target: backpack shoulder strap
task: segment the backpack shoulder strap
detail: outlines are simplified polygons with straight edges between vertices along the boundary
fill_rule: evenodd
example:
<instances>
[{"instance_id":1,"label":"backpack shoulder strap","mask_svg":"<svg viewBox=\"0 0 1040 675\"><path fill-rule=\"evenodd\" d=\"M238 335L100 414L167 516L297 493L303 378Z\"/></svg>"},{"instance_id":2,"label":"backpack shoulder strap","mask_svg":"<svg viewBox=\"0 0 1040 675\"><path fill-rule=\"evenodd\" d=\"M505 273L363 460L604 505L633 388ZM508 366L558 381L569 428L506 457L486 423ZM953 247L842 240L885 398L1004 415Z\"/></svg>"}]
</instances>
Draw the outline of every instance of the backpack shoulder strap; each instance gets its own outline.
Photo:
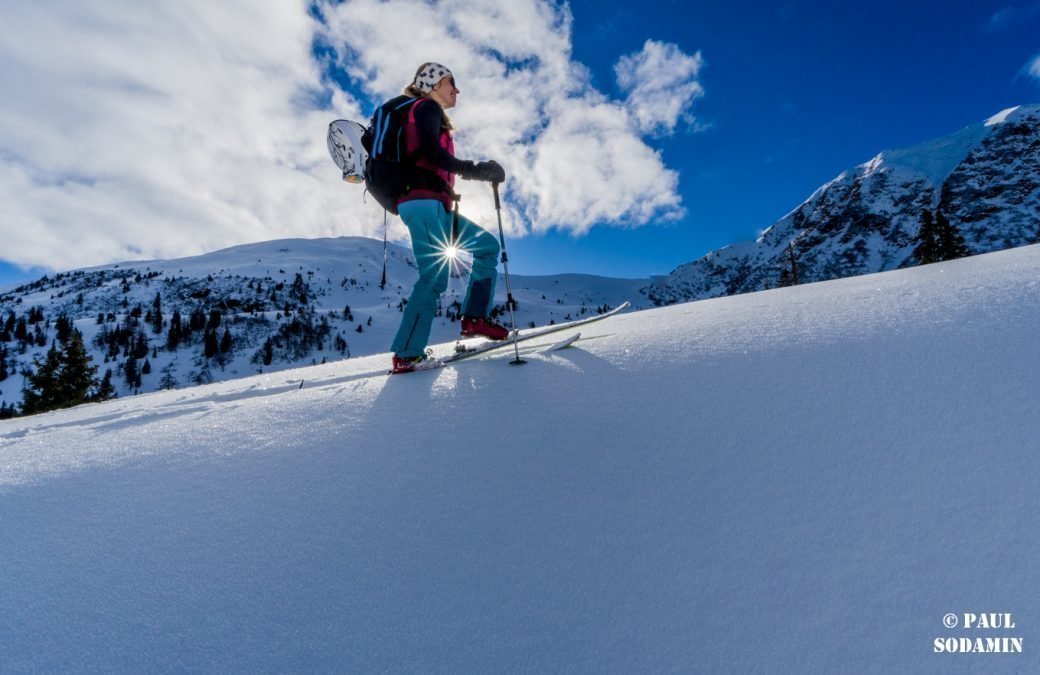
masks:
<instances>
[{"instance_id":1,"label":"backpack shoulder strap","mask_svg":"<svg viewBox=\"0 0 1040 675\"><path fill-rule=\"evenodd\" d=\"M385 140L388 132L393 124L394 116L400 114L404 108L422 99L415 99L409 96L401 95L384 103L376 112L371 123L372 133L372 154L378 156L382 155Z\"/></svg>"},{"instance_id":2,"label":"backpack shoulder strap","mask_svg":"<svg viewBox=\"0 0 1040 675\"><path fill-rule=\"evenodd\" d=\"M412 126L416 126L415 113L421 103L431 100L424 97L416 100L412 106L408 110L408 114L407 123ZM414 162L422 150L417 146L408 156L408 162Z\"/></svg>"}]
</instances>

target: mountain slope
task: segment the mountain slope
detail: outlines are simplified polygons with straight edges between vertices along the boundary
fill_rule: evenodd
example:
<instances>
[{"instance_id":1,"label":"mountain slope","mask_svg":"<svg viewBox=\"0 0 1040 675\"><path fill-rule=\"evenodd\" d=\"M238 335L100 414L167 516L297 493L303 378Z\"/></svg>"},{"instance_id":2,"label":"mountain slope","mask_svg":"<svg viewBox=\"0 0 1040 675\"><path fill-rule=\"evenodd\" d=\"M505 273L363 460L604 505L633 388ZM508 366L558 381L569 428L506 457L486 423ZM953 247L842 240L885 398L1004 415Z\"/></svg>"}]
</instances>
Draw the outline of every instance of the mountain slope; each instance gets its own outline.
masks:
<instances>
[{"instance_id":1,"label":"mountain slope","mask_svg":"<svg viewBox=\"0 0 1040 675\"><path fill-rule=\"evenodd\" d=\"M332 239L284 240L245 245L190 258L161 261L139 261L63 273L0 293L0 405L13 406L22 402L23 372L44 359L57 334L56 319L65 314L82 333L100 377L109 370L118 395L201 384L382 352L388 348L399 325L402 308L418 275L410 249L395 245L389 247L386 289L379 288L383 269L383 242L364 238L344 237ZM539 277L516 276L513 280L519 326L566 321L630 299L636 306L649 304L639 292L645 280L610 279L581 275L559 275ZM464 268L452 277L432 334L434 340L445 341L458 335L457 319L467 280ZM495 297L500 309L505 301L505 283L500 283ZM175 312L180 318L179 338L171 340ZM206 353L207 336L212 333L210 355Z\"/></svg>"},{"instance_id":2,"label":"mountain slope","mask_svg":"<svg viewBox=\"0 0 1040 675\"><path fill-rule=\"evenodd\" d=\"M10 670L91 670L582 671L811 672L1033 671L1040 667L1036 636L1040 512L1035 508L1040 362L1034 355L1040 314L1040 247L1033 246L926 267L626 314L587 327L577 347L512 368L506 354L431 373L386 377L385 354L0 422L0 653ZM935 637L1025 637L1025 654L968 656L932 653ZM944 629L944 613L1013 611L1018 630Z\"/></svg>"},{"instance_id":3,"label":"mountain slope","mask_svg":"<svg viewBox=\"0 0 1040 675\"><path fill-rule=\"evenodd\" d=\"M961 230L972 253L985 253L1040 241L1040 105L1012 108L950 136L903 149L884 152L819 188L807 201L765 231L756 242L737 244L711 253L653 281L647 294L658 305L753 291L778 286L782 269L789 268L788 245L796 250L799 279L804 283L897 269L909 265L922 209L939 209Z\"/></svg>"}]
</instances>

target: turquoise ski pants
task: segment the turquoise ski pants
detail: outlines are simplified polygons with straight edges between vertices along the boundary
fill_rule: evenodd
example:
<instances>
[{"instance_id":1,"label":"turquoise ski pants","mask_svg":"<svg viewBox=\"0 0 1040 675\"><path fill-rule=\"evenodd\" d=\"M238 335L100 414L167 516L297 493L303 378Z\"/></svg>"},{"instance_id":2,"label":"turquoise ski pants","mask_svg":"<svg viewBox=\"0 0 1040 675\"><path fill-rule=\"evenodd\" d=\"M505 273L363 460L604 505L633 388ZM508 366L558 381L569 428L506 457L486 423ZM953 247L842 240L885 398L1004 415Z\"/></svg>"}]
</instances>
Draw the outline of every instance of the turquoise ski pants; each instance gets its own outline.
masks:
<instances>
[{"instance_id":1,"label":"turquoise ski pants","mask_svg":"<svg viewBox=\"0 0 1040 675\"><path fill-rule=\"evenodd\" d=\"M415 200L399 204L399 214L410 231L412 244L420 275L403 313L401 324L392 346L393 353L402 357L414 357L422 354L428 343L434 317L438 308L441 294L446 290L450 273L450 265L443 252L452 235L453 213L446 211L442 203L436 200ZM492 304L497 278L497 264L500 247L496 237L460 214L458 247L474 256L467 292L462 307L463 316L486 317Z\"/></svg>"}]
</instances>

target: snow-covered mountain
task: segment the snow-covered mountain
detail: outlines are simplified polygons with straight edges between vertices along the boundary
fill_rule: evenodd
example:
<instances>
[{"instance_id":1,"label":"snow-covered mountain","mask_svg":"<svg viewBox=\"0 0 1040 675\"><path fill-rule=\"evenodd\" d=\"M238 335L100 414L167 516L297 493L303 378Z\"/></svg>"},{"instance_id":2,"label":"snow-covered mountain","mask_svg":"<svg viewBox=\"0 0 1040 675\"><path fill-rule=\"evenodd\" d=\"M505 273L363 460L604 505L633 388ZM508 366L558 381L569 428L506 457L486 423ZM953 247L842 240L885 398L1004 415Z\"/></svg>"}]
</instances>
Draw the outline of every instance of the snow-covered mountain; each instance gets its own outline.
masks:
<instances>
[{"instance_id":1,"label":"snow-covered mountain","mask_svg":"<svg viewBox=\"0 0 1040 675\"><path fill-rule=\"evenodd\" d=\"M347 237L334 239L286 240L244 245L192 258L124 263L58 274L0 292L0 406L20 404L25 370L42 360L56 337L58 316L66 315L81 332L101 376L111 369L111 382L119 395L199 384L387 351L400 321L400 312L418 275L410 249L395 245L389 246L386 288L380 289L383 266L383 242L370 239ZM517 323L523 327L571 320L629 300L637 306L650 306L640 290L647 282L580 275L513 276L513 289L518 305ZM453 277L442 302L443 312L435 323L432 340L445 341L458 334L457 316L467 283L464 270ZM170 337L175 311L181 327L175 340ZM505 283L499 283L496 302L505 303Z\"/></svg>"},{"instance_id":2,"label":"snow-covered mountain","mask_svg":"<svg viewBox=\"0 0 1040 675\"><path fill-rule=\"evenodd\" d=\"M1039 672L1040 617L1039 398L1040 245L928 266L630 313L587 326L574 348L545 355L526 347L528 365L513 368L502 353L433 372L388 377L385 354L180 390L145 394L0 423L0 669L6 672L779 672L808 673ZM1011 613L1014 629L964 626L967 614ZM947 648L1011 647L1022 639L1022 653L947 653Z\"/></svg>"},{"instance_id":3,"label":"snow-covered mountain","mask_svg":"<svg viewBox=\"0 0 1040 675\"><path fill-rule=\"evenodd\" d=\"M790 266L788 248L791 244L797 258L797 270L800 282L820 281L901 268L909 264L923 209L941 210L960 231L972 253L982 253L1040 242L1040 105L1010 108L979 124L949 136L901 150L886 151L822 186L805 202L766 230L757 241L736 244L710 253L673 271L670 275L654 279L647 293L659 305L760 290L777 286L783 269Z\"/></svg>"},{"instance_id":4,"label":"snow-covered mountain","mask_svg":"<svg viewBox=\"0 0 1040 675\"><path fill-rule=\"evenodd\" d=\"M417 272L409 249L390 246L386 289L379 288L383 265L383 242L357 238L270 241L180 260L135 262L64 273L0 293L0 415L21 401L25 373L43 359L56 334L58 317L67 316L83 334L100 374L111 371L110 380L119 395L219 381L251 374L382 352L388 348ZM768 229L757 241L732 245L649 281L574 275L514 278L520 327L573 319L628 300L637 308L742 293L777 286L790 249L796 251L800 282L819 281L900 268L909 265L922 209L940 209L961 231L971 252L980 253L1032 243L1040 238L1040 106L1020 106L950 136L902 150L887 151L819 188L806 202ZM456 317L465 285L464 273L452 279L432 339L445 341L457 333ZM174 311L179 314L181 329L171 338ZM505 285L500 282L496 302L505 303Z\"/></svg>"}]
</instances>

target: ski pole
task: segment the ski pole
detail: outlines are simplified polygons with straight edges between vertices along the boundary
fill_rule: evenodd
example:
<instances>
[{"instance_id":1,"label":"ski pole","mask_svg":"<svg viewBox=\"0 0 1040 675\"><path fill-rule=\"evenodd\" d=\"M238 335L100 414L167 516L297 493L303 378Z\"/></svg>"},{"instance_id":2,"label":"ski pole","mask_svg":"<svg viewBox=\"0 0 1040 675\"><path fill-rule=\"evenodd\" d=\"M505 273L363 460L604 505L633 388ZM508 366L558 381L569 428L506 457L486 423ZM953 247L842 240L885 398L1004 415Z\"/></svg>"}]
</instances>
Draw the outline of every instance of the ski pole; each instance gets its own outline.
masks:
<instances>
[{"instance_id":1,"label":"ski pole","mask_svg":"<svg viewBox=\"0 0 1040 675\"><path fill-rule=\"evenodd\" d=\"M508 267L508 260L505 243L501 212L501 205L499 193L499 186L498 182L493 182L492 185L494 194L495 204L498 222L501 252L501 261L503 265L507 292L507 306L510 312L510 316L515 354L515 359L509 363L512 365L521 365L527 362L520 358L517 339L517 326L514 312L515 304L515 300L512 294L511 289Z\"/></svg>"},{"instance_id":2,"label":"ski pole","mask_svg":"<svg viewBox=\"0 0 1040 675\"><path fill-rule=\"evenodd\" d=\"M387 262L388 252L387 229L387 221L388 217L387 212L384 208L384 255L382 276L380 286L381 290L385 289L387 278Z\"/></svg>"},{"instance_id":3,"label":"ski pole","mask_svg":"<svg viewBox=\"0 0 1040 675\"><path fill-rule=\"evenodd\" d=\"M454 203L452 228L449 246L452 250L456 250L460 246L459 237L459 208L461 197L461 195L453 194L452 196Z\"/></svg>"}]
</instances>

